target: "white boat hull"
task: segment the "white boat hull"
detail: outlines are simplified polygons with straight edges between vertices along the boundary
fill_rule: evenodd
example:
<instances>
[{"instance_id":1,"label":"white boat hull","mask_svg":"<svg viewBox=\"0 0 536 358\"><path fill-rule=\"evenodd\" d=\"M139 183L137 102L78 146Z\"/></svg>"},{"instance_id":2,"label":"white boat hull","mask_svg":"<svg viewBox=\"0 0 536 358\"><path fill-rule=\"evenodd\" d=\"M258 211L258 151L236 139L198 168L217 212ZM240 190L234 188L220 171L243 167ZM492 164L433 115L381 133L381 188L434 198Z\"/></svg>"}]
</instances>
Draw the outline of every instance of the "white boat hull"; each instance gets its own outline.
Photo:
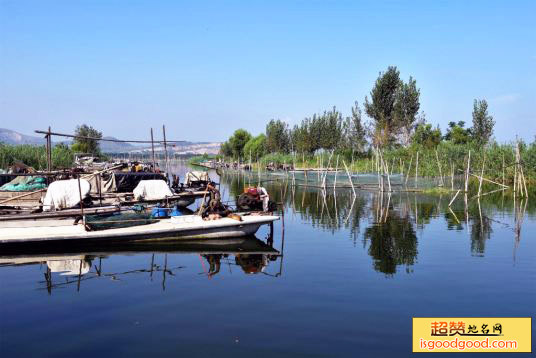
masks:
<instances>
[{"instance_id":1,"label":"white boat hull","mask_svg":"<svg viewBox=\"0 0 536 358\"><path fill-rule=\"evenodd\" d=\"M188 215L163 219L156 223L129 227L125 228L109 229L98 231L86 231L82 225L70 225L68 220L64 226L20 227L0 228L0 244L8 244L38 242L68 242L78 241L82 242L108 240L147 241L185 239L209 239L242 237L255 234L261 225L270 223L280 218L276 216L262 216L246 215L242 217L243 221L226 218L216 220L206 221L195 215Z\"/></svg>"}]
</instances>

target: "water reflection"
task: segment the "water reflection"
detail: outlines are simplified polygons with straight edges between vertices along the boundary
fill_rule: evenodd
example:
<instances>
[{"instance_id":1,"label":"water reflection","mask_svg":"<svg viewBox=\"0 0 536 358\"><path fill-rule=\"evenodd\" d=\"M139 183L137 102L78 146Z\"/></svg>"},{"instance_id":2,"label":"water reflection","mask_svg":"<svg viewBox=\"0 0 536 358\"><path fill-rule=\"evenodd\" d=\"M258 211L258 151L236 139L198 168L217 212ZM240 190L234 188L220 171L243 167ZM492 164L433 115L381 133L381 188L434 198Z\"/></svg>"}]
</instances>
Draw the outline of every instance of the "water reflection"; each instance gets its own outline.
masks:
<instances>
[{"instance_id":1,"label":"water reflection","mask_svg":"<svg viewBox=\"0 0 536 358\"><path fill-rule=\"evenodd\" d=\"M282 267L282 251L273 248L273 240L263 241L255 237L231 239L173 242L108 244L103 246L77 247L65 248L45 246L35 249L31 252L7 252L0 255L0 266L45 265L44 280L38 280L41 289L46 289L50 295L56 289L74 285L79 292L85 280L104 279L115 281L120 281L127 276L140 275L151 281L159 274L162 285L162 290L166 290L166 279L170 276L175 276L177 272L186 267L182 265L176 266L168 266L168 255L185 254L197 254L202 261L201 265L203 270L200 274L211 278L220 272L222 263L237 266L245 275L263 273L276 277L281 275ZM147 257L151 255L149 263L139 263L141 267L122 271L106 270L106 261L118 256L134 256ZM270 262L274 262L280 260L279 272L272 274L268 274L266 270Z\"/></svg>"},{"instance_id":2,"label":"water reflection","mask_svg":"<svg viewBox=\"0 0 536 358\"><path fill-rule=\"evenodd\" d=\"M373 210L376 214L376 219L374 223L365 229L363 239L368 248L368 253L373 260L373 265L374 269L387 275L392 275L396 273L398 266L404 265L407 272L412 272L411 267L415 262L417 255L417 237L413 222L411 218L409 207L400 203L396 209L391 201L391 195L387 195L387 200L384 205L384 195L381 192L373 201Z\"/></svg>"},{"instance_id":3,"label":"water reflection","mask_svg":"<svg viewBox=\"0 0 536 358\"><path fill-rule=\"evenodd\" d=\"M285 211L299 216L304 223L333 233L348 232L355 243L360 237L364 247L372 259L374 269L389 276L395 274L399 266L403 266L406 272L412 272L412 267L417 260L419 231L432 223L436 225L444 225L446 230L467 231L470 242L470 255L480 257L485 255L487 241L492 238L494 223L510 229L515 240L514 249L514 257L519 244L523 219L527 213L534 215L536 211L536 204L528 203L527 199L519 200L507 195L504 191L493 193L482 198L470 198L461 196L449 207L453 194L429 195L413 192L401 192L387 193L375 191L358 191L355 197L350 189L321 188L317 186L293 182L291 177L283 176L261 181L262 185L266 187L272 198ZM228 191L227 198L231 202L249 185L258 185L255 176L224 174L220 179ZM510 222L513 215L514 223Z\"/></svg>"}]
</instances>

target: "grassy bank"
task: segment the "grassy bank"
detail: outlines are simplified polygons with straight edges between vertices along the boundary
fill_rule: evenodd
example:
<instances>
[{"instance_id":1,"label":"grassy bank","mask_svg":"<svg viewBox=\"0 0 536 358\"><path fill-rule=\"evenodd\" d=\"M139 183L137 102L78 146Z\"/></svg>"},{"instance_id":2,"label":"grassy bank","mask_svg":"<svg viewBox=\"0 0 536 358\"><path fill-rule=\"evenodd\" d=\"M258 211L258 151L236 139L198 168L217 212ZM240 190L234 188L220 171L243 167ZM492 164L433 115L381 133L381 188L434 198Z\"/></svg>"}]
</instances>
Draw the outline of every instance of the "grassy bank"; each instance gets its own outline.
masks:
<instances>
[{"instance_id":1,"label":"grassy bank","mask_svg":"<svg viewBox=\"0 0 536 358\"><path fill-rule=\"evenodd\" d=\"M43 170L47 169L46 146L18 145L8 145L0 143L0 168L5 169L17 162L21 162L38 170ZM61 145L55 145L52 150L52 160L54 168L70 168L74 162L74 154L67 146Z\"/></svg>"},{"instance_id":2,"label":"grassy bank","mask_svg":"<svg viewBox=\"0 0 536 358\"><path fill-rule=\"evenodd\" d=\"M472 172L480 174L484 164L484 177L501 182L504 178L506 183L512 182L514 176L515 150L515 144L491 144L484 147L473 144L461 145L443 141L434 149L418 146L413 146L406 148L388 149L383 152L384 158L389 167L389 172L415 175L418 154L418 177L434 177L443 176L458 175L466 168L469 151L471 154L470 164ZM286 154L274 153L263 156L259 161L261 168L269 163L284 164L294 164L295 168L310 168L327 167L331 153L326 152L318 155L296 154ZM370 152L357 156L347 152L335 152L331 159L329 166L333 168L337 165L337 155L339 159L338 168L344 168L343 160L351 172L364 173L375 172L376 164L374 153ZM536 182L536 141L530 144L521 144L520 149L523 168L527 181L532 183ZM254 168L259 164L253 163Z\"/></svg>"},{"instance_id":3,"label":"grassy bank","mask_svg":"<svg viewBox=\"0 0 536 358\"><path fill-rule=\"evenodd\" d=\"M216 156L212 155L205 154L203 155L195 156L190 158L187 162L191 165L195 165L208 160L212 160L216 158Z\"/></svg>"}]
</instances>

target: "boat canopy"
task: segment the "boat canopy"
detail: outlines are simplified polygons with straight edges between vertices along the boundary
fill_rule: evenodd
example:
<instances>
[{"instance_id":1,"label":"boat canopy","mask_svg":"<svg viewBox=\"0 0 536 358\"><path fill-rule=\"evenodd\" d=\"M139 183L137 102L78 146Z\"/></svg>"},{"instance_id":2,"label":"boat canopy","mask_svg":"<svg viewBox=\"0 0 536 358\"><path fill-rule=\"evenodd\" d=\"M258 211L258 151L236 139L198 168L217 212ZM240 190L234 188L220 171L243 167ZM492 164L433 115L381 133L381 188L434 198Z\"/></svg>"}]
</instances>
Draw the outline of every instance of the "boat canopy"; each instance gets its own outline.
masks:
<instances>
[{"instance_id":1,"label":"boat canopy","mask_svg":"<svg viewBox=\"0 0 536 358\"><path fill-rule=\"evenodd\" d=\"M134 196L135 200L160 200L173 196L173 194L164 180L141 180L133 191Z\"/></svg>"},{"instance_id":2,"label":"boat canopy","mask_svg":"<svg viewBox=\"0 0 536 358\"><path fill-rule=\"evenodd\" d=\"M68 180L62 180L56 181L50 184L43 202L43 211L48 211L72 208L80 203L80 197L86 198L90 191L90 183L84 179L72 179Z\"/></svg>"}]
</instances>

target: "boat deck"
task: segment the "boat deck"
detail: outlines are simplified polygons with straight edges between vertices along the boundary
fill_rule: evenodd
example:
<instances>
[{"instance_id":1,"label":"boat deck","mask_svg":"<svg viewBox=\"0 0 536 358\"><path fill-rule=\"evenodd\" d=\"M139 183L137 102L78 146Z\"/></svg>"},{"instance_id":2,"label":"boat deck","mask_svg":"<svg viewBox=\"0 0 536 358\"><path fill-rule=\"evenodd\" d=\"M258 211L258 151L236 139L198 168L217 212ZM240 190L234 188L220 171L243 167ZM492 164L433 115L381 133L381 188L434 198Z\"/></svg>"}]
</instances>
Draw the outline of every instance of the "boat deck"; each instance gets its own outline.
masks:
<instances>
[{"instance_id":1,"label":"boat deck","mask_svg":"<svg viewBox=\"0 0 536 358\"><path fill-rule=\"evenodd\" d=\"M40 242L78 241L122 240L132 241L149 240L192 239L210 239L236 237L240 237L254 234L261 225L270 223L280 218L276 216L262 215L243 215L241 221L229 218L206 221L196 215L186 215L162 220L151 224L97 231L87 231L82 224L74 225L72 220L47 220L38 226L27 226L21 221L18 226L0 228L0 244L10 244Z\"/></svg>"}]
</instances>

